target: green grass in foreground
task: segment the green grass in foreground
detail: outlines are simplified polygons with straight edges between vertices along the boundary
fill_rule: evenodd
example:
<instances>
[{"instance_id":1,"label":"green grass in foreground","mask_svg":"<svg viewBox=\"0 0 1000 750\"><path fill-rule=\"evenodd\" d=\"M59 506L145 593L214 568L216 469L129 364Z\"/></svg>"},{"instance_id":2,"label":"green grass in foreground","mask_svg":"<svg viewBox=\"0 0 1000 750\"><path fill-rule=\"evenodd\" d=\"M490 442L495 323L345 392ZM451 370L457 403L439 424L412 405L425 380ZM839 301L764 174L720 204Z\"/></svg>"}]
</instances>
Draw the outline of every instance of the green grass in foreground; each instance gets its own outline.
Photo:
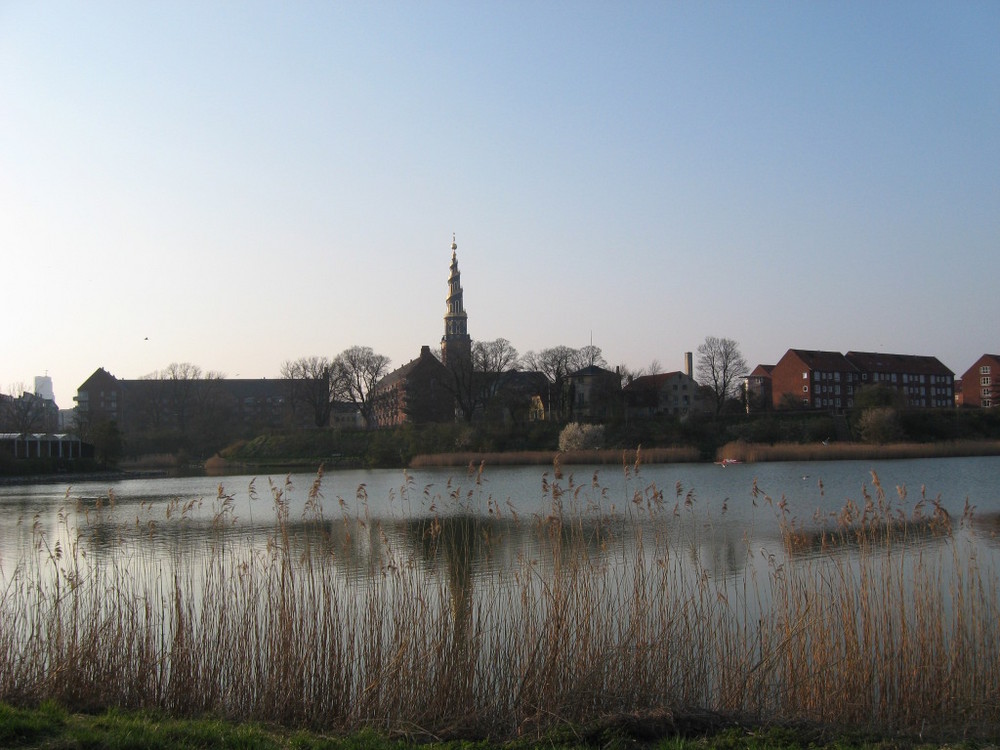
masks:
<instances>
[{"instance_id":1,"label":"green grass in foreground","mask_svg":"<svg viewBox=\"0 0 1000 750\"><path fill-rule=\"evenodd\" d=\"M504 743L394 739L366 731L343 736L329 736L316 733L210 719L180 720L143 712L124 712L116 709L100 714L71 714L50 701L35 709L19 709L0 703L0 748L43 749L107 748L111 750L229 748L272 750L405 750L416 746L428 750L571 750L575 748L677 750L918 750L943 747L972 750L997 747L996 741L930 741L917 737L882 737L809 728L796 728L700 727L696 733L676 727L667 731L663 721L643 721L632 717L595 723L592 727L564 727L537 737Z\"/></svg>"}]
</instances>

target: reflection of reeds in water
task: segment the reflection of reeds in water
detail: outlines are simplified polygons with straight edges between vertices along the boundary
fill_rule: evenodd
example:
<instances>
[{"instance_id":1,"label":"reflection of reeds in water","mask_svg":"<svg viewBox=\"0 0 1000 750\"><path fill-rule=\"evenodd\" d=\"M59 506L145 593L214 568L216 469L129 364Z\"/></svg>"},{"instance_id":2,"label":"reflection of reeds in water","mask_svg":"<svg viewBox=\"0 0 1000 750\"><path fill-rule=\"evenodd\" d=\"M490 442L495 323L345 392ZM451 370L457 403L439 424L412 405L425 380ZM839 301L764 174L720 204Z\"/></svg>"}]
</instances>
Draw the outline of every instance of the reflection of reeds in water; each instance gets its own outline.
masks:
<instances>
[{"instance_id":1,"label":"reflection of reeds in water","mask_svg":"<svg viewBox=\"0 0 1000 750\"><path fill-rule=\"evenodd\" d=\"M290 519L289 486L269 487L275 516L264 543L238 531L229 497L220 489L213 528L202 536L198 556L186 547L166 556L104 530L102 540L121 538L119 554L92 556L87 547L88 528L101 525L101 508L91 508L79 531L70 534L70 515L57 542L39 532L15 569L4 571L0 593L0 700L26 704L53 697L74 708L149 707L186 715L203 713L334 729L374 728L440 736L511 736L567 721L584 722L601 715L709 711L760 721L811 720L895 729L961 726L995 731L1000 691L1000 614L995 570L963 528L931 509L918 527L902 522L875 480L875 495L844 509L842 529L853 541L829 555L760 555L746 542L747 563L737 577L714 577L694 553L703 522L684 524L698 498L678 485L673 499L654 486L644 486L637 466L625 465L630 495L609 499L597 476L580 483L557 466L541 480L551 511L528 518L486 496L482 509L457 492L430 518L375 519L367 516L361 487L359 512L323 508L321 475L310 490L303 517ZM173 507L173 520L141 528L147 539L171 523L184 523L184 507ZM905 537L932 527L938 544L913 546ZM408 482L400 494L417 492Z\"/></svg>"},{"instance_id":2,"label":"reflection of reeds in water","mask_svg":"<svg viewBox=\"0 0 1000 750\"><path fill-rule=\"evenodd\" d=\"M801 526L789 518L786 505L780 505L782 538L786 549L790 554L824 554L849 548L869 550L894 546L913 547L927 541L950 537L952 530L952 519L941 503L939 498L929 499L922 493L919 501L909 513L900 507L893 507L888 500L876 473L872 472L874 496L866 487L862 489L864 502L860 504L847 500L840 510L828 518L814 518L817 528ZM905 487L896 487L901 501L906 499ZM973 519L971 508L967 508L963 523Z\"/></svg>"},{"instance_id":3,"label":"reflection of reeds in water","mask_svg":"<svg viewBox=\"0 0 1000 750\"><path fill-rule=\"evenodd\" d=\"M988 546L995 548L1000 546L1000 512L992 512L994 513L976 514L971 517L971 525L985 542Z\"/></svg>"}]
</instances>

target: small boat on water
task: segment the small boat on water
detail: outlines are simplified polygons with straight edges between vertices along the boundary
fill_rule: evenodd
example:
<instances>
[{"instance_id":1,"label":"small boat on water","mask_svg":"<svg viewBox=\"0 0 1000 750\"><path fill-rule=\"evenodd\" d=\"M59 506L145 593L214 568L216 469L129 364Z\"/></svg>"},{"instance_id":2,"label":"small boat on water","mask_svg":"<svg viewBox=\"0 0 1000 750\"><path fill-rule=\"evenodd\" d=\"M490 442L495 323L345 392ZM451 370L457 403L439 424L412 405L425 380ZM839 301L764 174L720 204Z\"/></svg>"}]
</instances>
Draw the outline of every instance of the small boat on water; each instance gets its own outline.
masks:
<instances>
[{"instance_id":1,"label":"small boat on water","mask_svg":"<svg viewBox=\"0 0 1000 750\"><path fill-rule=\"evenodd\" d=\"M734 464L741 464L742 462L741 460L732 458L727 458L715 463L723 467L727 467Z\"/></svg>"}]
</instances>

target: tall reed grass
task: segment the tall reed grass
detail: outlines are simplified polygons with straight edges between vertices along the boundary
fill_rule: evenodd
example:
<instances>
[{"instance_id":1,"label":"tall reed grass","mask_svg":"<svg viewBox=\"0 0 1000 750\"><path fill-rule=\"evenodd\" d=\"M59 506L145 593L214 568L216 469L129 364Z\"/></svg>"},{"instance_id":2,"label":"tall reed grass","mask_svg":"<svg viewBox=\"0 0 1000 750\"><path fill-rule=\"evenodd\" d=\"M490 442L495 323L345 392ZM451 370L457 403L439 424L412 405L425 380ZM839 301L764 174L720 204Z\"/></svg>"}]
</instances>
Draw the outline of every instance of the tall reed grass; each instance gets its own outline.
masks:
<instances>
[{"instance_id":1,"label":"tall reed grass","mask_svg":"<svg viewBox=\"0 0 1000 750\"><path fill-rule=\"evenodd\" d=\"M549 466L556 462L568 465L618 465L624 462L634 464L637 460L641 463L681 463L698 461L700 457L698 449L691 447L668 447L664 448L614 449L600 449L565 451L518 451L487 453L471 452L458 452L434 454L420 454L412 458L409 465L411 469L424 468L463 467L485 463L490 466Z\"/></svg>"},{"instance_id":2,"label":"tall reed grass","mask_svg":"<svg viewBox=\"0 0 1000 750\"><path fill-rule=\"evenodd\" d=\"M54 698L73 709L151 708L182 716L206 715L334 730L369 728L417 736L506 738L605 716L721 715L754 722L814 721L887 730L996 731L1000 717L1000 607L994 559L964 519L952 519L927 501L905 515L873 479L873 493L844 508L835 526L804 544L808 531L791 522L786 504L753 486L754 502L778 515L787 552L762 552L748 533L735 574L716 576L697 553L704 524L694 492L678 486L670 493L643 482L638 464L625 464L627 496L609 499L597 474L582 482L556 468L541 477L547 512L526 516L487 495L479 472L426 515L373 518L367 512L363 485L355 502L324 503L322 471L308 491L302 514L291 514L292 486L269 485L270 518L264 539L235 518L233 498L220 486L209 525L183 542L168 529L195 523L191 506L171 506L168 519L108 523L109 505L65 509L53 534L37 520L32 542L0 577L0 700L25 706ZM399 490L403 499L421 492L409 481Z\"/></svg>"},{"instance_id":3,"label":"tall reed grass","mask_svg":"<svg viewBox=\"0 0 1000 750\"><path fill-rule=\"evenodd\" d=\"M788 443L769 444L734 441L726 444L717 450L717 460L737 460L745 462L839 460L862 459L893 459L1000 455L1000 441L978 440L964 440L947 442L874 444L841 442L804 444Z\"/></svg>"}]
</instances>

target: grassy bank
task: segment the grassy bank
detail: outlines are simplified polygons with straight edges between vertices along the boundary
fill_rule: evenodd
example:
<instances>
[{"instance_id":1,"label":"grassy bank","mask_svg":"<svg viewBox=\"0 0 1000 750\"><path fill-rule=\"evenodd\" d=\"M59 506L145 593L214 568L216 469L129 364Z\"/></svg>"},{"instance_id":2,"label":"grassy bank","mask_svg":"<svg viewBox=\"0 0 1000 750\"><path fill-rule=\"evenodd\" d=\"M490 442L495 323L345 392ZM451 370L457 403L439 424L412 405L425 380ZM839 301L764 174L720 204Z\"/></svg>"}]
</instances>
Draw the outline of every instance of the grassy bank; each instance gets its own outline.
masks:
<instances>
[{"instance_id":1,"label":"grassy bank","mask_svg":"<svg viewBox=\"0 0 1000 750\"><path fill-rule=\"evenodd\" d=\"M930 503L921 501L907 518L873 479L873 494L845 507L836 527L809 539L789 523L787 505L753 488L756 503L779 521L786 552L762 558L750 541L725 553L738 564L721 577L697 554L706 520L693 514L697 496L678 487L672 497L626 467L628 496L608 499L595 478L580 484L544 475L550 513L526 517L484 495L480 500L489 513L471 513L460 497L428 518L370 518L362 506L323 508L322 476L311 486L301 517L289 516L291 486L277 484L260 500L273 506L273 520L263 540L238 524L223 488L192 547L185 547L179 531L196 523L183 508L171 506L168 517L139 523L131 510L119 524L104 516L101 506L61 513L56 533L36 524L34 540L2 574L0 593L0 702L32 707L50 699L74 711L150 711L178 718L206 717L346 734L370 729L389 736L504 742L620 717L718 717L741 726L812 725L943 736L996 736L1000 728L1000 578L989 549L978 541L972 516L954 520ZM512 554L511 539L523 543L523 553Z\"/></svg>"},{"instance_id":2,"label":"grassy bank","mask_svg":"<svg viewBox=\"0 0 1000 750\"><path fill-rule=\"evenodd\" d=\"M821 727L743 727L728 724L714 717L673 715L612 717L552 731L538 738L524 738L503 742L478 741L472 742L439 741L365 732L335 736L313 731L285 729L271 725L234 723L215 719L176 719L153 713L112 710L96 714L74 714L48 702L37 709L19 709L0 703L0 746L7 748L79 748L188 750L202 748L242 748L246 750L404 750L417 747L427 750L532 750L536 748L621 750L644 748L663 750L796 750L807 747L819 750L913 750L937 746L930 738L902 735L883 737L839 731ZM952 750L973 750L981 745L949 739Z\"/></svg>"},{"instance_id":3,"label":"grassy bank","mask_svg":"<svg viewBox=\"0 0 1000 750\"><path fill-rule=\"evenodd\" d=\"M965 456L1000 456L1000 440L958 440L929 443L894 443L882 445L877 444L832 442L827 444L820 442L809 444L766 444L737 441L728 443L719 449L716 460L732 459L747 462L845 460L856 459L910 459Z\"/></svg>"}]
</instances>

